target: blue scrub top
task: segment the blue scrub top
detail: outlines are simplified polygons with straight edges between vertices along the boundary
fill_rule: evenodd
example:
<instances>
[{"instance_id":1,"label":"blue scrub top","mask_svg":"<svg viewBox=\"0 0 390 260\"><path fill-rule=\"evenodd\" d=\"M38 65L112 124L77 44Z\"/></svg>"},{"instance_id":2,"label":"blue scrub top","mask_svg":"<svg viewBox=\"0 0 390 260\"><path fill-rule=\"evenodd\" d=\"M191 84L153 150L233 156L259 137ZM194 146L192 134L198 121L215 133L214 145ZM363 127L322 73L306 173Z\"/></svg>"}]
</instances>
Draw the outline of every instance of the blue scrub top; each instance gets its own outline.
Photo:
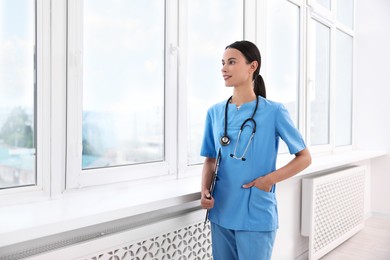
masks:
<instances>
[{"instance_id":1,"label":"blue scrub top","mask_svg":"<svg viewBox=\"0 0 390 260\"><path fill-rule=\"evenodd\" d=\"M234 159L229 156L234 152L239 131L243 122L252 116L257 100L243 104L238 110L235 104L228 104L228 122L227 134L232 142L227 146L221 146L219 140L224 134L224 124L226 100L213 106L208 110L203 141L201 149L201 156L212 158L216 158L217 152L221 148L221 158L218 175L213 196L215 200L214 208L210 210L209 220L223 227L234 230L261 231L275 231L278 227L278 219L276 198L274 192L266 192L254 187L246 189L241 186L276 170L276 162L280 137L286 143L291 154L295 154L304 149L306 146L302 137L298 130L294 125L287 110L282 104L274 102L259 96L258 108L254 118L257 126L255 135L245 155L246 161ZM240 138L236 152L236 157L241 157L252 133L253 124L249 121L244 128Z\"/></svg>"}]
</instances>

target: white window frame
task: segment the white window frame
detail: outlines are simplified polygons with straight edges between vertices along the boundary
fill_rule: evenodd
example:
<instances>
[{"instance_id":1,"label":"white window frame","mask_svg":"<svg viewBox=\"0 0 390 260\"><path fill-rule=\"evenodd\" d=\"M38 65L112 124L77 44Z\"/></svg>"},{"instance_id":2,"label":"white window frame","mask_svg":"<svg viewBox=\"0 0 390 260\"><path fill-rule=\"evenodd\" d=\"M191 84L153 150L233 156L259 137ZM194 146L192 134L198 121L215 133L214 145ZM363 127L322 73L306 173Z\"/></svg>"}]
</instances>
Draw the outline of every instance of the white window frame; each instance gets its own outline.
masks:
<instances>
[{"instance_id":1,"label":"white window frame","mask_svg":"<svg viewBox=\"0 0 390 260\"><path fill-rule=\"evenodd\" d=\"M355 142L354 143L355 136L354 131L355 127L354 126L356 121L355 118L356 113L355 102L355 90L354 92L355 86L355 64L356 60L355 49L355 27L356 21L355 23L356 17L356 2L357 1L353 0L353 28L351 28L337 20L337 0L333 0L335 8L334 13L334 25L335 27L333 31L334 39L334 48L336 51L336 34L338 30L352 37L352 59L353 57L352 66L352 94L351 92L352 104L351 111L352 115L351 120L352 120L351 124L351 144L342 146L336 146L336 135L334 135L333 144L333 148L332 146L333 151L337 152L350 151L353 149ZM333 68L336 69L336 63ZM331 118L335 121L335 117Z\"/></svg>"},{"instance_id":2,"label":"white window frame","mask_svg":"<svg viewBox=\"0 0 390 260\"><path fill-rule=\"evenodd\" d=\"M46 196L62 194L63 190L126 181L133 181L153 177L172 179L185 177L199 174L202 165L187 166L187 130L186 91L183 80L186 58L183 54L186 47L184 33L186 28L185 13L187 1L166 0L165 5L165 113L164 132L165 156L162 162L113 167L82 171L81 166L81 156L82 88L82 12L83 0L67 0L51 1L37 0L37 82L38 82L36 107L37 115L37 185L33 186L1 190L0 195L6 193L13 194L21 191L32 192L38 191ZM355 121L352 114L352 145L335 147L333 94L335 31L339 30L353 37L354 43L354 30L341 23L335 18L337 9L336 0L332 0L332 11L325 12L312 0L286 0L300 7L300 76L298 108L298 126L312 153L345 150L351 150L354 142L353 127ZM322 146L310 146L310 134L308 130L309 110L308 97L310 90L308 83L310 54L305 50L311 47L308 41L310 37L309 24L312 18L331 27L331 65L330 144ZM267 1L244 0L244 38L256 42L262 51L265 61L267 58L267 46L262 39L266 31L266 9ZM267 75L266 66L263 66L263 74Z\"/></svg>"},{"instance_id":3,"label":"white window frame","mask_svg":"<svg viewBox=\"0 0 390 260\"><path fill-rule=\"evenodd\" d=\"M337 6L336 0L331 0L331 9L330 11L318 4L317 4L315 0L307 0L307 47L308 51L307 58L307 68L306 89L307 93L306 104L307 122L306 120L307 128L307 137L306 141L312 153L336 152L343 151L349 151L353 149L354 139L354 110L354 80L352 82L352 127L351 125L352 133L351 144L337 147L336 145L335 120L335 90L334 92L335 84L336 56L335 50L336 44L336 31L339 30L345 32L353 38L353 50L354 48L354 30L343 24L337 20ZM309 126L310 122L310 106L309 102L310 94L310 85L313 84L310 78L311 74L310 69L310 60L312 59L311 55L313 46L310 43L310 38L313 37L313 32L310 31L310 27L311 19L313 19L329 27L330 27L331 38L330 53L331 53L330 60L330 104L329 139L330 137L329 144L323 145L310 145L310 130ZM355 56L353 53L353 65L355 62ZM353 74L353 79L354 79L354 68L352 68Z\"/></svg>"},{"instance_id":4,"label":"white window frame","mask_svg":"<svg viewBox=\"0 0 390 260\"><path fill-rule=\"evenodd\" d=\"M334 131L333 122L332 118L334 114L332 93L334 73L333 74L334 68L334 36L332 23L326 19L313 13L309 13L307 23L308 51L307 55L308 59L306 86L307 96L306 103L307 111L306 109L307 119L307 143L311 148L312 152L320 152L331 151L332 147L332 143L334 139ZM310 99L312 92L315 88L315 46L313 42L316 36L315 31L312 30L313 25L312 21L320 23L329 28L330 32L330 56L329 95L329 119L328 123L329 137L329 144L313 145L311 143L311 135L310 126L311 110Z\"/></svg>"},{"instance_id":5,"label":"white window frame","mask_svg":"<svg viewBox=\"0 0 390 260\"><path fill-rule=\"evenodd\" d=\"M82 36L83 34L83 0L68 0L68 53L67 94L68 98L67 103L68 110L67 119L67 136L66 189L75 188L142 179L153 177L158 177L175 178L177 171L177 149L176 145L177 141L177 112L177 84L175 78L177 63L177 53L175 50L177 35L175 23L177 23L177 4L172 0L165 1L165 68L164 127L164 158L162 162L147 163L95 169L82 170L82 104L82 86L83 82L82 73L83 60L82 58L83 48Z\"/></svg>"},{"instance_id":6,"label":"white window frame","mask_svg":"<svg viewBox=\"0 0 390 260\"><path fill-rule=\"evenodd\" d=\"M335 41L334 46L335 52L336 50L336 37L337 31L344 33L352 38L352 55L353 59L352 64L352 78L351 99L351 103L352 101L351 108L351 144L338 146L336 144L336 133L334 134L333 145L333 150L336 151L349 151L353 149L354 143L354 129L356 109L355 108L355 92L354 90L355 86L354 81L355 83L355 72L354 74L355 68L355 41L354 32L353 32L349 29L345 27L340 27L336 26L333 33ZM332 117L332 118L334 122L336 121L335 117ZM335 63L334 69L338 69L336 67L336 60ZM346 28L348 30L343 30ZM334 108L335 110L335 106L334 104Z\"/></svg>"},{"instance_id":7,"label":"white window frame","mask_svg":"<svg viewBox=\"0 0 390 260\"><path fill-rule=\"evenodd\" d=\"M4 199L0 201L0 205L16 203L20 202L33 201L42 197L46 197L50 195L51 150L51 142L50 138L51 132L51 105L50 101L51 95L51 85L50 68L51 64L50 37L50 33L51 29L50 24L50 2L42 0L36 0L35 11L36 28L35 35L35 59L35 70L34 75L36 87L35 114L35 127L34 131L36 138L36 168L35 166L36 181L35 185L16 187L4 189L0 189L0 196Z\"/></svg>"}]
</instances>

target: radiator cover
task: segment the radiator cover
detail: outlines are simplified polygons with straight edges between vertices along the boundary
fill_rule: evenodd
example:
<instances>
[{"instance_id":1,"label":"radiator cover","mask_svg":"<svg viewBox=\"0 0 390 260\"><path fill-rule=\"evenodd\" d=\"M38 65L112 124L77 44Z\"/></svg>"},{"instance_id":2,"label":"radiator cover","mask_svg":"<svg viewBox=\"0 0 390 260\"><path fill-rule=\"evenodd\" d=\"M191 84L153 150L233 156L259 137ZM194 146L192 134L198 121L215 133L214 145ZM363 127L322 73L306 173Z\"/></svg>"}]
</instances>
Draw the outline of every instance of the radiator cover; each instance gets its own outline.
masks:
<instances>
[{"instance_id":1,"label":"radiator cover","mask_svg":"<svg viewBox=\"0 0 390 260\"><path fill-rule=\"evenodd\" d=\"M354 167L356 166L345 169L321 174L314 177L304 178L302 181L302 204L301 233L305 236L309 236L309 260L320 258L352 236L364 227L364 201L366 173L365 167Z\"/></svg>"}]
</instances>

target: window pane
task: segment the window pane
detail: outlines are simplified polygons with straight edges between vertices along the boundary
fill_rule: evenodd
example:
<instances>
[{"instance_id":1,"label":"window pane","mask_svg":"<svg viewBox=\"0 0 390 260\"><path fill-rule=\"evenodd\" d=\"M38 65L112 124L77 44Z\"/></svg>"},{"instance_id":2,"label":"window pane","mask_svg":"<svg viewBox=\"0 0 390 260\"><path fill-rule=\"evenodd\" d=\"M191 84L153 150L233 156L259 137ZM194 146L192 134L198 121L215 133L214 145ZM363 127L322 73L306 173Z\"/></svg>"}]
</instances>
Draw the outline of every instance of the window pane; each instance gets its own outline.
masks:
<instances>
[{"instance_id":1,"label":"window pane","mask_svg":"<svg viewBox=\"0 0 390 260\"><path fill-rule=\"evenodd\" d=\"M201 0L195 1L188 1L188 35L187 39L188 45L186 75L185 80L188 91L188 164L193 164L203 162L199 154L204 128L204 123L207 109L213 104L228 98L232 93L232 89L225 87L221 72L221 60L225 47L231 43L238 40L242 40L243 36L243 0L237 0L215 1ZM228 33L224 28L227 28Z\"/></svg>"},{"instance_id":2,"label":"window pane","mask_svg":"<svg viewBox=\"0 0 390 260\"><path fill-rule=\"evenodd\" d=\"M329 144L329 107L330 79L330 28L312 19L314 27L313 43L314 53L313 69L314 77L310 97L310 121L311 145L318 145Z\"/></svg>"},{"instance_id":3,"label":"window pane","mask_svg":"<svg viewBox=\"0 0 390 260\"><path fill-rule=\"evenodd\" d=\"M83 90L83 169L92 168L159 161L164 160L164 1L156 0L135 1L119 0L114 1L92 0L84 0Z\"/></svg>"},{"instance_id":4,"label":"window pane","mask_svg":"<svg viewBox=\"0 0 390 260\"><path fill-rule=\"evenodd\" d=\"M335 99L336 141L336 146L348 145L352 144L352 96L353 62L353 41L352 37L340 31L337 31L336 38L336 78Z\"/></svg>"},{"instance_id":5,"label":"window pane","mask_svg":"<svg viewBox=\"0 0 390 260\"><path fill-rule=\"evenodd\" d=\"M267 98L284 103L296 125L298 124L298 97L300 64L299 59L300 54L299 47L300 42L299 37L300 36L299 7L288 1L280 0L274 0L268 2L268 13L273 15L269 16L267 31L267 52L265 56L267 58L264 63L267 67L267 77L266 82Z\"/></svg>"},{"instance_id":6,"label":"window pane","mask_svg":"<svg viewBox=\"0 0 390 260\"><path fill-rule=\"evenodd\" d=\"M34 80L35 76L34 62L35 48L35 10L34 1L28 0L22 0L18 1L10 0L1 0L0 5L0 107L0 188L23 186L36 184L36 160L35 121L35 84Z\"/></svg>"},{"instance_id":7,"label":"window pane","mask_svg":"<svg viewBox=\"0 0 390 260\"><path fill-rule=\"evenodd\" d=\"M337 3L337 19L341 22L348 26L348 27L353 28L353 22L354 16L353 18L354 8L354 0L338 0Z\"/></svg>"}]
</instances>

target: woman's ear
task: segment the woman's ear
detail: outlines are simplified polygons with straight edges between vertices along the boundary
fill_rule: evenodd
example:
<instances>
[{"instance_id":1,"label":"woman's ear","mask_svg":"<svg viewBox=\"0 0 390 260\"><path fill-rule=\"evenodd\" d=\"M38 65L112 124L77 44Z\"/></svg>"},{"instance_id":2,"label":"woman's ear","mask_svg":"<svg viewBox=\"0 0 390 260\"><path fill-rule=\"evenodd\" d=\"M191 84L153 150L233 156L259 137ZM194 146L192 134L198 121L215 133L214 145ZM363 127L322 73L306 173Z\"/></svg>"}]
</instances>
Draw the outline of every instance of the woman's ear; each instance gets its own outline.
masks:
<instances>
[{"instance_id":1,"label":"woman's ear","mask_svg":"<svg viewBox=\"0 0 390 260\"><path fill-rule=\"evenodd\" d=\"M256 69L258 68L258 62L256 61L252 61L250 65L251 70L253 70L253 72L257 70Z\"/></svg>"}]
</instances>

